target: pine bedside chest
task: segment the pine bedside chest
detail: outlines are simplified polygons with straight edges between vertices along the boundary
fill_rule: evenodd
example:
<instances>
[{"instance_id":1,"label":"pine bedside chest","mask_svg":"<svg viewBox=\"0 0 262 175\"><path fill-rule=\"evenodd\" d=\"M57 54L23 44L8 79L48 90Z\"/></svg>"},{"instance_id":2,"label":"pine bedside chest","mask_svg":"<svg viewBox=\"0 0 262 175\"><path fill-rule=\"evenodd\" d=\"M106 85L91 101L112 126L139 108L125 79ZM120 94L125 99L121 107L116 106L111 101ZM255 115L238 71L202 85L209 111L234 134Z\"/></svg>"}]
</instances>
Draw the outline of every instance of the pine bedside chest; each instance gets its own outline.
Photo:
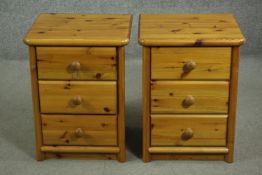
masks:
<instances>
[{"instance_id":1,"label":"pine bedside chest","mask_svg":"<svg viewBox=\"0 0 262 175\"><path fill-rule=\"evenodd\" d=\"M231 14L143 14L140 16L139 37L139 41L143 48L143 158L145 162L152 160L169 159L184 159L217 160L224 160L228 162L233 162L234 138L238 76L239 54L239 46L244 43L244 38L234 18Z\"/></svg>"},{"instance_id":2,"label":"pine bedside chest","mask_svg":"<svg viewBox=\"0 0 262 175\"><path fill-rule=\"evenodd\" d=\"M124 83L124 57L125 59L124 47L129 41L132 15L122 14L41 14L36 20L24 39L24 41L29 47L34 111L34 115L36 138L36 154L37 160L41 160L49 158L73 158L96 159L116 159L121 162L125 162L125 106Z\"/></svg>"}]
</instances>

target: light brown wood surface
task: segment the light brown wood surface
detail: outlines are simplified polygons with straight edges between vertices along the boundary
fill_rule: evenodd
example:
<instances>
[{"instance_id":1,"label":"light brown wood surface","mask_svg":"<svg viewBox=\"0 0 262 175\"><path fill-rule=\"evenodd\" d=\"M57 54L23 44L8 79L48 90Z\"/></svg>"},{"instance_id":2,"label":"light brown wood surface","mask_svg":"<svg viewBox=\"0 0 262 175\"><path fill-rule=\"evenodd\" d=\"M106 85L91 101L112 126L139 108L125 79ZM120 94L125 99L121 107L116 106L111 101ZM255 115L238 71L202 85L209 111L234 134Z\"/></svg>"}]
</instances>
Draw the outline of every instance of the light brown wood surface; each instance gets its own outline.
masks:
<instances>
[{"instance_id":1,"label":"light brown wood surface","mask_svg":"<svg viewBox=\"0 0 262 175\"><path fill-rule=\"evenodd\" d=\"M36 152L36 159L39 160L39 161L44 159L44 154L42 153L40 148L43 144L42 137L41 118L40 113L39 94L37 74L37 69L36 56L37 58L36 52L36 48L32 46L33 47L29 47L29 61L30 65L31 81L32 95L34 118L35 134Z\"/></svg>"},{"instance_id":2,"label":"light brown wood surface","mask_svg":"<svg viewBox=\"0 0 262 175\"><path fill-rule=\"evenodd\" d=\"M229 150L229 152L225 157L225 161L232 163L234 159L234 151L235 135L236 117L237 109L237 105L238 85L238 71L239 73L240 52L239 47L233 47L232 50L232 63L231 70L230 93L229 108L228 112L229 116L228 121L228 128L227 137L228 141L227 142L227 146Z\"/></svg>"},{"instance_id":3,"label":"light brown wood surface","mask_svg":"<svg viewBox=\"0 0 262 175\"><path fill-rule=\"evenodd\" d=\"M97 153L117 153L119 152L119 148L118 147L106 146L101 147L101 146L67 146L42 146L41 149L41 151L46 152L63 153Z\"/></svg>"},{"instance_id":4,"label":"light brown wood surface","mask_svg":"<svg viewBox=\"0 0 262 175\"><path fill-rule=\"evenodd\" d=\"M198 154L224 154L228 152L228 148L224 147L150 147L149 150L150 153L175 153Z\"/></svg>"},{"instance_id":5,"label":"light brown wood surface","mask_svg":"<svg viewBox=\"0 0 262 175\"><path fill-rule=\"evenodd\" d=\"M153 154L151 155L152 159L153 160L224 160L224 154Z\"/></svg>"},{"instance_id":6,"label":"light brown wood surface","mask_svg":"<svg viewBox=\"0 0 262 175\"><path fill-rule=\"evenodd\" d=\"M144 162L148 162L151 160L149 151L148 150L149 146L150 148L150 72L150 60L151 54L150 56L151 51L149 47L143 47L143 77L142 81L143 88L142 86L143 92L143 102L142 100L143 106L143 117L142 121L143 125L143 160Z\"/></svg>"},{"instance_id":7,"label":"light brown wood surface","mask_svg":"<svg viewBox=\"0 0 262 175\"><path fill-rule=\"evenodd\" d=\"M228 102L229 86L228 82L224 81L155 81L151 83L151 112L154 113L227 113L228 107ZM184 100L190 95L195 99L193 104L191 106L187 107L184 106Z\"/></svg>"},{"instance_id":8,"label":"light brown wood surface","mask_svg":"<svg viewBox=\"0 0 262 175\"><path fill-rule=\"evenodd\" d=\"M119 47L117 48L118 62L118 83L117 81L118 89L117 91L118 95L118 112L117 119L118 135L118 145L120 150L118 156L118 160L121 162L125 162L126 158L126 154L125 133L125 51L124 47Z\"/></svg>"},{"instance_id":9,"label":"light brown wood surface","mask_svg":"<svg viewBox=\"0 0 262 175\"><path fill-rule=\"evenodd\" d=\"M113 47L37 47L37 57L38 75L39 79L65 80L116 80L116 49ZM79 70L74 69L73 65L76 61L80 66Z\"/></svg>"},{"instance_id":10,"label":"light brown wood surface","mask_svg":"<svg viewBox=\"0 0 262 175\"><path fill-rule=\"evenodd\" d=\"M142 14L140 16L139 39L140 44L146 46L237 46L243 44L245 40L233 15L231 14Z\"/></svg>"},{"instance_id":11,"label":"light brown wood surface","mask_svg":"<svg viewBox=\"0 0 262 175\"><path fill-rule=\"evenodd\" d=\"M117 145L117 125L116 120L117 120L116 116L106 115L42 115L43 144L48 145L87 145L91 146L96 145ZM80 129L82 133L77 133Z\"/></svg>"},{"instance_id":12,"label":"light brown wood surface","mask_svg":"<svg viewBox=\"0 0 262 175\"><path fill-rule=\"evenodd\" d=\"M116 112L117 94L116 96L117 91L116 82L112 81L77 81L39 81L40 102L41 108L41 113L59 113L98 114L115 114ZM81 103L75 106L74 101L76 97L81 98Z\"/></svg>"},{"instance_id":13,"label":"light brown wood surface","mask_svg":"<svg viewBox=\"0 0 262 175\"><path fill-rule=\"evenodd\" d=\"M117 155L116 154L100 153L57 153L45 152L45 159L71 159L88 160L115 160L117 159Z\"/></svg>"},{"instance_id":14,"label":"light brown wood surface","mask_svg":"<svg viewBox=\"0 0 262 175\"><path fill-rule=\"evenodd\" d=\"M223 13L225 14L140 14L138 38L139 42L143 47L143 50L148 50L147 54L143 54L143 120L143 158L145 162L152 160L224 160L228 162L233 162L234 142L235 133L237 90L239 59L239 46L245 42L245 38L242 34L234 16L231 14ZM148 118L151 114L152 118Z\"/></svg>"},{"instance_id":15,"label":"light brown wood surface","mask_svg":"<svg viewBox=\"0 0 262 175\"><path fill-rule=\"evenodd\" d=\"M199 48L195 47L152 47L152 60L151 65L152 71L151 78L154 80L163 79L172 80L170 79L187 80L194 80L192 79L201 80L228 80L230 77L231 47L203 47ZM191 62L194 62L196 66L193 70L187 72L184 70L186 65Z\"/></svg>"},{"instance_id":16,"label":"light brown wood surface","mask_svg":"<svg viewBox=\"0 0 262 175\"><path fill-rule=\"evenodd\" d=\"M56 45L65 46L119 46L126 45L129 41L132 16L127 14L69 14L71 13L65 14L45 13L39 15L24 39L24 42L29 45L45 45L52 46Z\"/></svg>"},{"instance_id":17,"label":"light brown wood surface","mask_svg":"<svg viewBox=\"0 0 262 175\"><path fill-rule=\"evenodd\" d=\"M151 115L151 145L154 146L225 146L226 144L227 117L227 115ZM193 132L193 137L187 140L183 140L182 137L184 133L187 128L191 128Z\"/></svg>"},{"instance_id":18,"label":"light brown wood surface","mask_svg":"<svg viewBox=\"0 0 262 175\"><path fill-rule=\"evenodd\" d=\"M36 133L36 148L37 160L52 158L97 159L117 159L121 162L125 162L125 73L125 57L124 46L129 42L131 31L132 15L126 14L75 14L65 13L61 14L51 13L45 13L39 15L23 40L30 48L30 61Z\"/></svg>"}]
</instances>

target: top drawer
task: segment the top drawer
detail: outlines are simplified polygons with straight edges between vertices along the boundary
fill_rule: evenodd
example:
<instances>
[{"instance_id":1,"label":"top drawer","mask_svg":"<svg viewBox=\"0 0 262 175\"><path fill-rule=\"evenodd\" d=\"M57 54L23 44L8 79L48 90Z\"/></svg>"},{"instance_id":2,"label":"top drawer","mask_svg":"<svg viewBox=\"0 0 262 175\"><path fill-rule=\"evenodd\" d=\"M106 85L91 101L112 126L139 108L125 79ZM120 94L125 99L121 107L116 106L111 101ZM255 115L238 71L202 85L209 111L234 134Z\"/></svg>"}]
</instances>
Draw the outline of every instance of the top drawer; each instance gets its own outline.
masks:
<instances>
[{"instance_id":1,"label":"top drawer","mask_svg":"<svg viewBox=\"0 0 262 175\"><path fill-rule=\"evenodd\" d=\"M68 80L74 79L85 80L116 80L116 49L113 47L37 47L37 55L38 77L39 79L43 79Z\"/></svg>"},{"instance_id":2,"label":"top drawer","mask_svg":"<svg viewBox=\"0 0 262 175\"><path fill-rule=\"evenodd\" d=\"M230 79L231 48L229 47L179 47L175 48L167 47L154 47L151 51L151 70L152 68L151 77L154 80L158 80L162 79L166 80L179 79L195 80L193 79L208 80L214 79L219 80L226 80Z\"/></svg>"}]
</instances>

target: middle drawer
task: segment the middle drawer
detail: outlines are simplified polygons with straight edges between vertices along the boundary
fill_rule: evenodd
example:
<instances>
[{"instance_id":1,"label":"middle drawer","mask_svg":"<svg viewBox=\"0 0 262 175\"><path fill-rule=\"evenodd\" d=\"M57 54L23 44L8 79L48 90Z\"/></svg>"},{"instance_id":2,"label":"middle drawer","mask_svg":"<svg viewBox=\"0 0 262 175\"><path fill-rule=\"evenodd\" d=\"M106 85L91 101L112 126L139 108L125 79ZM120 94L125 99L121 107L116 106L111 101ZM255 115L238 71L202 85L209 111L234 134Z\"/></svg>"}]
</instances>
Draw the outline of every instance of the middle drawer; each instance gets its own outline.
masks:
<instances>
[{"instance_id":1,"label":"middle drawer","mask_svg":"<svg viewBox=\"0 0 262 175\"><path fill-rule=\"evenodd\" d=\"M39 81L40 109L42 113L70 113L93 114L116 114L116 82L112 81L98 81L100 82L92 81L73 81L75 82L67 81Z\"/></svg>"},{"instance_id":2,"label":"middle drawer","mask_svg":"<svg viewBox=\"0 0 262 175\"><path fill-rule=\"evenodd\" d=\"M227 113L228 111L229 82L225 81L153 81L151 84L151 113L156 113L160 114L169 113Z\"/></svg>"}]
</instances>

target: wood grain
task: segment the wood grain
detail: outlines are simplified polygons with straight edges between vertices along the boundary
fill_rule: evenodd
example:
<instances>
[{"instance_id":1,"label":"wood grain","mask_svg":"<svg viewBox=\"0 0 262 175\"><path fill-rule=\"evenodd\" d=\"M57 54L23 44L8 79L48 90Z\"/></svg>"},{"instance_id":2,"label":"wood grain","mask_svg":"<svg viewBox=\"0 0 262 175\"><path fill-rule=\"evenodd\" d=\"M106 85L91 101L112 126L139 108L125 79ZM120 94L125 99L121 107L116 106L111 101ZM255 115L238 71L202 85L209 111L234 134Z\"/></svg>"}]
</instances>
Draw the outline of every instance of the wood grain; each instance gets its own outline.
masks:
<instances>
[{"instance_id":1,"label":"wood grain","mask_svg":"<svg viewBox=\"0 0 262 175\"><path fill-rule=\"evenodd\" d=\"M151 115L151 145L154 146L226 146L227 119L227 115ZM184 140L182 136L186 128L191 128L193 131L193 135L192 139Z\"/></svg>"},{"instance_id":2,"label":"wood grain","mask_svg":"<svg viewBox=\"0 0 262 175\"><path fill-rule=\"evenodd\" d=\"M239 62L239 46L243 44L245 41L233 14L143 14L139 16L139 29L138 36L139 42L144 48L148 48L148 56L145 60L145 54L143 54L143 120L143 161L158 160L224 160L228 162L233 162L234 143L237 93L237 78ZM193 140L198 138L199 144ZM219 148L216 153L212 153L217 148ZM146 118L151 115L153 118ZM198 149L199 152L193 152ZM200 147L205 148L200 150Z\"/></svg>"},{"instance_id":3,"label":"wood grain","mask_svg":"<svg viewBox=\"0 0 262 175\"><path fill-rule=\"evenodd\" d=\"M116 49L113 47L37 47L37 53L38 75L39 79L56 80L116 80ZM80 65L80 70L72 70L72 64L77 61Z\"/></svg>"},{"instance_id":4,"label":"wood grain","mask_svg":"<svg viewBox=\"0 0 262 175\"><path fill-rule=\"evenodd\" d=\"M151 110L153 114L160 113L222 113L227 113L228 111L229 82L223 81L155 81L151 83ZM193 96L195 100L194 104L188 107L184 107L184 101L188 95Z\"/></svg>"},{"instance_id":5,"label":"wood grain","mask_svg":"<svg viewBox=\"0 0 262 175\"><path fill-rule=\"evenodd\" d=\"M140 15L139 38L139 44L146 46L238 46L244 43L245 39L241 32L237 23L233 15L231 14L143 14Z\"/></svg>"},{"instance_id":6,"label":"wood grain","mask_svg":"<svg viewBox=\"0 0 262 175\"><path fill-rule=\"evenodd\" d=\"M108 147L110 146L104 147L98 146L94 147L84 146L42 146L41 149L41 151L46 152L63 153L117 153L119 152L119 148L117 147Z\"/></svg>"},{"instance_id":7,"label":"wood grain","mask_svg":"<svg viewBox=\"0 0 262 175\"><path fill-rule=\"evenodd\" d=\"M224 154L228 152L228 148L224 147L150 147L149 150L150 153L175 153L198 154Z\"/></svg>"},{"instance_id":8,"label":"wood grain","mask_svg":"<svg viewBox=\"0 0 262 175\"><path fill-rule=\"evenodd\" d=\"M31 81L32 95L34 118L35 135L36 151L36 159L39 160L39 161L44 159L44 154L42 153L40 148L43 144L42 139L41 120L40 112L39 97L39 93L37 76L37 72L36 55L36 48L32 46L33 47L29 47L29 59L30 65Z\"/></svg>"},{"instance_id":9,"label":"wood grain","mask_svg":"<svg viewBox=\"0 0 262 175\"><path fill-rule=\"evenodd\" d=\"M224 160L224 155L216 154L153 154L151 155L152 159L153 160Z\"/></svg>"},{"instance_id":10,"label":"wood grain","mask_svg":"<svg viewBox=\"0 0 262 175\"><path fill-rule=\"evenodd\" d=\"M88 160L115 160L117 159L116 154L108 154L102 153L104 154L98 153L93 154L89 153L56 153L46 152L45 155L45 159L71 159Z\"/></svg>"},{"instance_id":11,"label":"wood grain","mask_svg":"<svg viewBox=\"0 0 262 175\"><path fill-rule=\"evenodd\" d=\"M225 157L225 161L229 162L227 163L232 163L234 159L234 147L236 119L237 108L237 104L238 84L238 75L240 58L239 51L240 53L239 47L233 47L232 50L232 62L231 71L230 92L229 109L228 113L229 113L228 123L227 142L227 146L229 150L229 152Z\"/></svg>"},{"instance_id":12,"label":"wood grain","mask_svg":"<svg viewBox=\"0 0 262 175\"><path fill-rule=\"evenodd\" d=\"M117 99L116 90L117 92L116 82L112 81L104 81L106 82L98 81L39 81L40 102L41 108L41 113L61 113L96 114L116 114L116 108ZM75 97L81 97L81 102L78 106L73 103Z\"/></svg>"},{"instance_id":13,"label":"wood grain","mask_svg":"<svg viewBox=\"0 0 262 175\"><path fill-rule=\"evenodd\" d=\"M91 146L96 145L117 145L117 125L116 120L117 120L116 116L106 115L46 115L42 115L42 120L43 142L46 145L87 145ZM76 135L76 130L80 128L83 132L80 136Z\"/></svg>"},{"instance_id":14,"label":"wood grain","mask_svg":"<svg viewBox=\"0 0 262 175\"><path fill-rule=\"evenodd\" d=\"M149 47L143 47L143 78L142 82L143 86L143 110L143 161L145 162L149 162L151 158L150 157L150 152L149 154L148 149L150 146L150 61L151 57L150 52L151 52Z\"/></svg>"},{"instance_id":15,"label":"wood grain","mask_svg":"<svg viewBox=\"0 0 262 175\"><path fill-rule=\"evenodd\" d=\"M39 15L24 39L24 42L29 45L66 46L122 46L128 44L130 36L130 30L131 26L132 16L127 14L65 14L45 13Z\"/></svg>"},{"instance_id":16,"label":"wood grain","mask_svg":"<svg viewBox=\"0 0 262 175\"><path fill-rule=\"evenodd\" d=\"M117 48L118 56L118 91L117 89L118 95L118 121L117 119L118 125L118 144L120 151L119 150L118 160L121 162L125 162L126 158L126 154L125 137L125 51L124 47L119 47Z\"/></svg>"},{"instance_id":17,"label":"wood grain","mask_svg":"<svg viewBox=\"0 0 262 175\"><path fill-rule=\"evenodd\" d=\"M161 80L165 79L174 80L172 79L183 80L227 80L230 78L230 74L231 48L229 47L203 47L199 48L193 47L176 47L172 48L168 47L152 47L152 60L151 64L152 72L151 76L153 80ZM197 65L192 71L188 72L184 71L185 64L193 61Z\"/></svg>"}]
</instances>

